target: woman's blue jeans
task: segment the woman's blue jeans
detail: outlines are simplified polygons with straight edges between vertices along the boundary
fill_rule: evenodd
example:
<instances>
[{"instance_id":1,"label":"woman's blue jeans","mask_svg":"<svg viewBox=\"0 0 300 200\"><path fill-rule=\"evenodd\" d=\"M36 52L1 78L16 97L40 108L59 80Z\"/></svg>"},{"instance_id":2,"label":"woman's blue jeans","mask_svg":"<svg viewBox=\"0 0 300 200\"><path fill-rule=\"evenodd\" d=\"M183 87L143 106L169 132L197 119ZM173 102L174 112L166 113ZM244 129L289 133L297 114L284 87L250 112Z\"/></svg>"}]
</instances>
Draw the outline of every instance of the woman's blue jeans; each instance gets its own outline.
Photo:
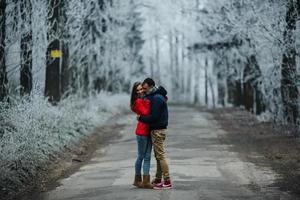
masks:
<instances>
[{"instance_id":1,"label":"woman's blue jeans","mask_svg":"<svg viewBox=\"0 0 300 200\"><path fill-rule=\"evenodd\" d=\"M135 164L135 171L136 175L141 175L141 169L143 165L143 175L149 175L150 167L151 156L152 144L151 137L149 136L142 136L138 135L136 136L137 140L137 151L138 149L137 158Z\"/></svg>"}]
</instances>

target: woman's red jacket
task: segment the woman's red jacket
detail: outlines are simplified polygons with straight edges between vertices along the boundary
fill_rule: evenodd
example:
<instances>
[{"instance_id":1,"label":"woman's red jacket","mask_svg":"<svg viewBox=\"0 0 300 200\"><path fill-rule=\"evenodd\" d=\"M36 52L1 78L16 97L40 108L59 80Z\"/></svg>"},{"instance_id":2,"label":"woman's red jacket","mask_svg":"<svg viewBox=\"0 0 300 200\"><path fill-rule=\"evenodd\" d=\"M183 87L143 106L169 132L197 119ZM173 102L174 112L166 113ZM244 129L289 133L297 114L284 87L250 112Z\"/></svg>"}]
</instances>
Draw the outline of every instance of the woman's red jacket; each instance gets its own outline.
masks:
<instances>
[{"instance_id":1,"label":"woman's red jacket","mask_svg":"<svg viewBox=\"0 0 300 200\"><path fill-rule=\"evenodd\" d=\"M135 102L132 108L132 109L136 114L141 115L149 115L150 113L150 107L151 103L149 99L139 98L135 100ZM148 124L138 121L135 133L138 135L148 136L150 132L149 128L149 124Z\"/></svg>"}]
</instances>

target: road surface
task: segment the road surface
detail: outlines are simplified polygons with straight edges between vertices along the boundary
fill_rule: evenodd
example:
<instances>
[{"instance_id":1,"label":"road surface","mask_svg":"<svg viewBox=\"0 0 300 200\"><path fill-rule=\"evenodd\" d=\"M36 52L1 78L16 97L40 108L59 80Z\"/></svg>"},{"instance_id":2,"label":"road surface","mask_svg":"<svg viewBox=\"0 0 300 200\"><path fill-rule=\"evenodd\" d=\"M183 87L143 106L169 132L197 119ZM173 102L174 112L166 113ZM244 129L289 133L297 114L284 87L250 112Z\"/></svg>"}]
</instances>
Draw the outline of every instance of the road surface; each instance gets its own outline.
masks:
<instances>
[{"instance_id":1,"label":"road surface","mask_svg":"<svg viewBox=\"0 0 300 200\"><path fill-rule=\"evenodd\" d=\"M59 186L52 190L40 194L39 200L104 200L139 199L184 200L194 199L201 200L237 200L241 199L254 200L284 200L293 199L290 195L275 188L270 186L278 176L268 167L258 167L251 163L245 162L240 159L237 152L230 152L230 145L225 145L220 143L219 137L227 133L222 130L218 124L209 113L196 111L195 109L182 106L174 106L169 108L170 112L170 121L166 145L170 171L174 186L173 190L166 190L162 191L141 189L134 188L132 185L134 173L134 165L136 154L136 144L134 132L136 120L134 115L127 115L118 119L115 123L126 124L125 128L121 132L121 136L111 142L105 147L97 150L94 157L85 165L72 175L59 181ZM155 160L152 155L151 170L151 174L155 175Z\"/></svg>"}]
</instances>

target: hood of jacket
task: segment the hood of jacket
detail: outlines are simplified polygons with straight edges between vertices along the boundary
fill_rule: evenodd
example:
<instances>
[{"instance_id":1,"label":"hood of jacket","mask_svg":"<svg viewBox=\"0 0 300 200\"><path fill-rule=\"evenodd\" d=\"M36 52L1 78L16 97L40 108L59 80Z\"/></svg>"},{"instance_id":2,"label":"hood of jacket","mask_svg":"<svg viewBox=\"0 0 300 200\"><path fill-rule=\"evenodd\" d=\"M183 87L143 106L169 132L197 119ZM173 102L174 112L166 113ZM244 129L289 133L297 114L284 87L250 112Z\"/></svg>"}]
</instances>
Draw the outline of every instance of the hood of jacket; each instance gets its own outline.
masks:
<instances>
[{"instance_id":1,"label":"hood of jacket","mask_svg":"<svg viewBox=\"0 0 300 200\"><path fill-rule=\"evenodd\" d=\"M148 94L151 95L159 94L165 97L167 97L167 93L166 89L162 86L157 87L153 88L153 90Z\"/></svg>"}]
</instances>

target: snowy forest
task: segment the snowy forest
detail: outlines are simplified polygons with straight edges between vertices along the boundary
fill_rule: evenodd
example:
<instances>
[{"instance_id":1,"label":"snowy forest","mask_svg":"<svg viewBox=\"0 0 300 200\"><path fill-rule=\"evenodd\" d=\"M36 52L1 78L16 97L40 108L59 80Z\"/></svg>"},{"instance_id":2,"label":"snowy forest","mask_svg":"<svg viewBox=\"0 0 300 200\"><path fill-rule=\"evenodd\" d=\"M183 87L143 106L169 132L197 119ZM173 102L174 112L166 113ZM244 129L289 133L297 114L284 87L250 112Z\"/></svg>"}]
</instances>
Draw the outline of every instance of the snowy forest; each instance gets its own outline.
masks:
<instances>
[{"instance_id":1,"label":"snowy forest","mask_svg":"<svg viewBox=\"0 0 300 200\"><path fill-rule=\"evenodd\" d=\"M129 94L133 83L151 77L159 84L167 89L170 102L213 108L220 107L242 107L257 115L260 120L271 121L276 124L290 124L297 132L300 127L299 75L300 69L300 0L213 0L87 0L0 0L0 182L0 188L8 193L20 188L34 177L40 169L41 163L54 161L57 152L82 138L101 122L115 114L129 110Z\"/></svg>"}]
</instances>

